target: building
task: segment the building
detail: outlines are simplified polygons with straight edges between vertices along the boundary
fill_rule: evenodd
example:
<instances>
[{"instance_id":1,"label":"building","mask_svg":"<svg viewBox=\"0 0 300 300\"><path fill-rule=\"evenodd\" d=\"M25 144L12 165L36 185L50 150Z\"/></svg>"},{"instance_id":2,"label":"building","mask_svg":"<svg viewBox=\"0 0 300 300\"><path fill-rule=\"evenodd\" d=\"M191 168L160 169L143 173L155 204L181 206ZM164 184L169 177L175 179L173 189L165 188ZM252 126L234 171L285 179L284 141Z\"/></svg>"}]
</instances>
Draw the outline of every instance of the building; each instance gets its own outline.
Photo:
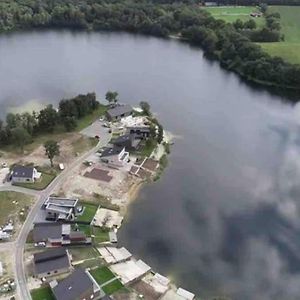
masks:
<instances>
[{"instance_id":1,"label":"building","mask_svg":"<svg viewBox=\"0 0 300 300\"><path fill-rule=\"evenodd\" d=\"M113 167L121 167L125 165L128 162L129 158L129 153L125 151L125 147L114 147L112 148L107 148L102 152L100 157L101 161Z\"/></svg>"},{"instance_id":2,"label":"building","mask_svg":"<svg viewBox=\"0 0 300 300\"><path fill-rule=\"evenodd\" d=\"M125 147L125 150L128 151L136 150L138 148L140 141L141 140L135 139L135 134L128 134L120 136L118 138L114 139L111 143L116 147L122 148Z\"/></svg>"},{"instance_id":3,"label":"building","mask_svg":"<svg viewBox=\"0 0 300 300\"><path fill-rule=\"evenodd\" d=\"M14 167L12 171L11 179L13 183L33 183L35 180L40 178L41 177L41 173L37 172L37 170L32 166L20 166L18 165Z\"/></svg>"},{"instance_id":4,"label":"building","mask_svg":"<svg viewBox=\"0 0 300 300\"><path fill-rule=\"evenodd\" d=\"M71 224L49 223L35 223L33 231L33 239L35 243L45 242L47 246L52 247L57 247L70 245L91 244L91 238L86 236L83 232L71 230Z\"/></svg>"},{"instance_id":5,"label":"building","mask_svg":"<svg viewBox=\"0 0 300 300\"><path fill-rule=\"evenodd\" d=\"M47 211L46 220L51 220L55 221L62 220L60 221L74 220L76 215L76 208L78 203L78 199L67 198L49 197L48 197L43 206L46 211Z\"/></svg>"},{"instance_id":6,"label":"building","mask_svg":"<svg viewBox=\"0 0 300 300\"><path fill-rule=\"evenodd\" d=\"M128 127L127 130L127 134L132 135L133 135L135 139L148 139L150 136L150 127L146 126L140 126L138 127Z\"/></svg>"},{"instance_id":7,"label":"building","mask_svg":"<svg viewBox=\"0 0 300 300\"><path fill-rule=\"evenodd\" d=\"M133 111L132 107L129 105L119 105L115 107L111 109L110 109L106 112L106 116L109 121L117 121L122 119L123 118L131 115Z\"/></svg>"},{"instance_id":8,"label":"building","mask_svg":"<svg viewBox=\"0 0 300 300\"><path fill-rule=\"evenodd\" d=\"M63 280L58 283L50 284L54 295L57 300L85 300L92 299L94 300L99 299L105 295L97 283L94 279L88 272L83 270L79 268L74 271L73 273Z\"/></svg>"},{"instance_id":9,"label":"building","mask_svg":"<svg viewBox=\"0 0 300 300\"><path fill-rule=\"evenodd\" d=\"M57 248L34 254L33 262L34 264L34 273L37 278L42 278L69 272L71 269L70 257L68 251L63 248Z\"/></svg>"}]
</instances>

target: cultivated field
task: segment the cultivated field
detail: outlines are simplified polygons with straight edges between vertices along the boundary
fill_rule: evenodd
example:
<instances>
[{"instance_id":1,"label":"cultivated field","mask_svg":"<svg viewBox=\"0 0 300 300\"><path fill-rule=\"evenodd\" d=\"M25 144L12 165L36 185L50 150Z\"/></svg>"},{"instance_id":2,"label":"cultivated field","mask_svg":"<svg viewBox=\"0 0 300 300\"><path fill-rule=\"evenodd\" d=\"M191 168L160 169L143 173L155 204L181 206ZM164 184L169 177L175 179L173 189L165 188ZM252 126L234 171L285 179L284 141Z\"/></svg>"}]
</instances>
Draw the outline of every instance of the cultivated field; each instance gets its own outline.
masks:
<instances>
[{"instance_id":1,"label":"cultivated field","mask_svg":"<svg viewBox=\"0 0 300 300\"><path fill-rule=\"evenodd\" d=\"M262 26L264 23L264 18L262 17L254 18L249 15L253 12L257 12L260 10L256 7L244 6L221 6L219 7L206 7L205 10L209 11L212 15L214 18L223 20L231 23L237 20L238 19L242 20L244 22L249 20L252 19L256 22L258 26Z\"/></svg>"},{"instance_id":2,"label":"cultivated field","mask_svg":"<svg viewBox=\"0 0 300 300\"><path fill-rule=\"evenodd\" d=\"M281 16L280 22L282 27L281 32L284 34L285 38L284 42L274 43L264 43L260 45L270 54L275 56L279 56L292 63L296 63L300 64L300 6L272 6L269 8L271 12L279 12Z\"/></svg>"}]
</instances>

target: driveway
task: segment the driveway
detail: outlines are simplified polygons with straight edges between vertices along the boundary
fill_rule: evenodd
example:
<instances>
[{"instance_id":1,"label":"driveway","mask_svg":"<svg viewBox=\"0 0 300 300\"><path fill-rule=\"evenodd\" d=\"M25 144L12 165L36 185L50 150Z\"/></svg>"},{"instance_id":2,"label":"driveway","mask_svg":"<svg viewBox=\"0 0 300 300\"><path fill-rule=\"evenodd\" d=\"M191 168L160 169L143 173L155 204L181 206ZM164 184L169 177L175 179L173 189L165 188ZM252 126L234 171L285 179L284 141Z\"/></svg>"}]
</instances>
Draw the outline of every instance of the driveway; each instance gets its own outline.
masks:
<instances>
[{"instance_id":1,"label":"driveway","mask_svg":"<svg viewBox=\"0 0 300 300\"><path fill-rule=\"evenodd\" d=\"M98 120L97 120L89 126L81 131L80 133L89 137L92 137L99 136L101 141L101 139L106 139L106 138L109 134L109 128L103 127L103 124L107 122L105 122Z\"/></svg>"}]
</instances>

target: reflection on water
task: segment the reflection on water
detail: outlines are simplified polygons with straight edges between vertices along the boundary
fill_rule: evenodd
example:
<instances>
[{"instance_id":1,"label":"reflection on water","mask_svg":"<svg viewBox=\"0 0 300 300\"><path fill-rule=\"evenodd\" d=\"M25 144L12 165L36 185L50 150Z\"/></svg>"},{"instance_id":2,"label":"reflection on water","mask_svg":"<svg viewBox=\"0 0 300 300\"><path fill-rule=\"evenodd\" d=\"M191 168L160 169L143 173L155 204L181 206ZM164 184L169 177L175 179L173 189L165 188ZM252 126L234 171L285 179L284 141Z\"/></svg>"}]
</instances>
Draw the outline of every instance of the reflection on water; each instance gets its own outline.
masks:
<instances>
[{"instance_id":1,"label":"reflection on water","mask_svg":"<svg viewBox=\"0 0 300 300\"><path fill-rule=\"evenodd\" d=\"M300 231L299 205L300 159L300 106L286 104L284 99L242 83L235 75L221 70L216 63L205 60L199 50L177 42L124 34L114 34L54 32L6 35L0 38L0 113L6 112L8 106L22 104L31 99L41 99L41 103L56 102L62 98L90 91L94 91L103 96L108 89L119 91L123 101L135 104L142 100L148 100L165 127L182 138L175 140L170 159L170 164L161 180L144 188L138 200L130 206L130 214L120 233L120 240L136 255L142 258L157 270L175 279L177 283L203 296L230 295L233 299L286 300L299 299L300 291Z\"/></svg>"}]
</instances>

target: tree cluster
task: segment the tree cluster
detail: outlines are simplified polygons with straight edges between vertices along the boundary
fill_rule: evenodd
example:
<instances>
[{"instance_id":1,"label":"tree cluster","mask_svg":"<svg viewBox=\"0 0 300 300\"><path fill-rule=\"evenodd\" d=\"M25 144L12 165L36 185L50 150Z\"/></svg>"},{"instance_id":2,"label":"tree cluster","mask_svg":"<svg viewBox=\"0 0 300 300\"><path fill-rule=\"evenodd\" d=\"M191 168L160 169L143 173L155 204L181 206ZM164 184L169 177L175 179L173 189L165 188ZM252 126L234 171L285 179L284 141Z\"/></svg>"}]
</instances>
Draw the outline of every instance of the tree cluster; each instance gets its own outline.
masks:
<instances>
[{"instance_id":1,"label":"tree cluster","mask_svg":"<svg viewBox=\"0 0 300 300\"><path fill-rule=\"evenodd\" d=\"M13 144L23 149L23 146L33 141L34 137L40 134L53 132L57 125L64 125L66 130L69 131L75 129L77 124L77 120L94 111L98 106L100 102L97 102L95 93L89 93L86 95L79 95L71 99L64 99L60 101L59 106L57 110L51 105L46 106L46 107L38 112L15 114L11 113L7 114L5 123L0 120L0 145L8 145Z\"/></svg>"}]
</instances>

